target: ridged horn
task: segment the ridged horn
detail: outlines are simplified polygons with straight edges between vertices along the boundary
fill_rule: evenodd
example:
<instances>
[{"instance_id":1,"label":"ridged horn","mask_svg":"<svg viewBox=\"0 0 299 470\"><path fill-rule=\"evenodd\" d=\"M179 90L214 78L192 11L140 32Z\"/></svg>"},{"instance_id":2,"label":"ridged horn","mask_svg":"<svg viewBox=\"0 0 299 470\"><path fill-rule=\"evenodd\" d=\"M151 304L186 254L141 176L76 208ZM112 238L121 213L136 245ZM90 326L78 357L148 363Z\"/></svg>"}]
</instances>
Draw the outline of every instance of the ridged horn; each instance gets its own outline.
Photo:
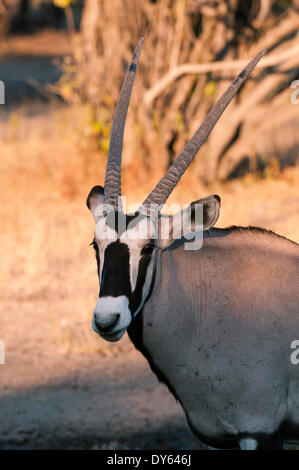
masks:
<instances>
[{"instance_id":1,"label":"ridged horn","mask_svg":"<svg viewBox=\"0 0 299 470\"><path fill-rule=\"evenodd\" d=\"M121 202L121 165L123 141L124 130L126 118L135 77L138 63L144 39L143 37L139 41L127 70L120 94L115 113L112 126L106 170L104 190L104 203L109 204L115 209L122 211Z\"/></svg>"},{"instance_id":2,"label":"ridged horn","mask_svg":"<svg viewBox=\"0 0 299 470\"><path fill-rule=\"evenodd\" d=\"M238 91L262 57L267 51L263 50L252 60L248 64L242 72L236 77L232 83L209 112L203 122L186 145L174 162L169 168L166 174L159 182L143 203L143 207L152 204L163 206L173 190L201 147L208 137L210 133L226 108L235 96Z\"/></svg>"}]
</instances>

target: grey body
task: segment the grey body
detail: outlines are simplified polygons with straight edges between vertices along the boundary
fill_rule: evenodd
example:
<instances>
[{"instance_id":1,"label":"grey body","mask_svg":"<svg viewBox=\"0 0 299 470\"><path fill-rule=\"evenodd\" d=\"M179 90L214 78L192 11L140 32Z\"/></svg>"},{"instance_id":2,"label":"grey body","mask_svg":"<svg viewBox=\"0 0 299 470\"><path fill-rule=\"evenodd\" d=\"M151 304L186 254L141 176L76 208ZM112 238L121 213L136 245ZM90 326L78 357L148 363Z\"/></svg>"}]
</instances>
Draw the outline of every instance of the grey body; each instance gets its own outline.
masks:
<instances>
[{"instance_id":1,"label":"grey body","mask_svg":"<svg viewBox=\"0 0 299 470\"><path fill-rule=\"evenodd\" d=\"M134 320L128 331L135 345L140 348L140 328L142 324L142 350L148 358L154 370L159 372L181 403L186 413L190 426L202 440L217 447L224 445L231 439L249 436L272 435L283 425L283 436L285 440L298 439L299 413L299 366L292 365L290 359L291 352L290 345L294 339L299 339L299 246L291 241L263 231L244 229L222 230L212 229L206 232L202 248L197 251L185 251L182 242L176 241L168 249L157 252L156 270L152 292L144 305L142 313ZM138 332L133 322L139 322Z\"/></svg>"}]
</instances>

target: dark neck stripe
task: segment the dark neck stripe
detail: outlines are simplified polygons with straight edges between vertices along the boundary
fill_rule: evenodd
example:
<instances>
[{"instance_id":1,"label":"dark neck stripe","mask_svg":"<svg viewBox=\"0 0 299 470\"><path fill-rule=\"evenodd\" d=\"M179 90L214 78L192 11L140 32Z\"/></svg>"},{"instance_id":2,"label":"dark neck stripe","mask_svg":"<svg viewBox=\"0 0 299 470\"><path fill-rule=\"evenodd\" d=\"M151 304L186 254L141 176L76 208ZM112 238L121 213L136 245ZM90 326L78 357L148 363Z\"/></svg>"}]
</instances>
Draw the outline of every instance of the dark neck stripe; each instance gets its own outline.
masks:
<instances>
[{"instance_id":1,"label":"dark neck stripe","mask_svg":"<svg viewBox=\"0 0 299 470\"><path fill-rule=\"evenodd\" d=\"M129 306L130 310L132 314L132 316L139 307L141 303L142 299L143 288L145 283L147 270L151 259L151 255L142 255L139 261L138 272L136 286L132 295L130 299Z\"/></svg>"}]
</instances>

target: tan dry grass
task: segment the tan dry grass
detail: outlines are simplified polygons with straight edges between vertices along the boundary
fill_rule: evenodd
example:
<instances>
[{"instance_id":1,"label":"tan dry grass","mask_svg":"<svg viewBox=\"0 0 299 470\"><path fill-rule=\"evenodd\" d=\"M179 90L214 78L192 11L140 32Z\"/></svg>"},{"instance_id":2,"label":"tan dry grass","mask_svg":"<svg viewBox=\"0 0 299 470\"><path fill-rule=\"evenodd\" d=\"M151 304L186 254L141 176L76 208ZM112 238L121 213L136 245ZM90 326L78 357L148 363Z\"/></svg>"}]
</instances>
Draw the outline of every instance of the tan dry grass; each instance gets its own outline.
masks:
<instances>
[{"instance_id":1,"label":"tan dry grass","mask_svg":"<svg viewBox=\"0 0 299 470\"><path fill-rule=\"evenodd\" d=\"M93 251L89 244L93 236L93 220L85 205L85 199L92 185L102 183L104 178L105 160L90 143L87 111L62 108L41 113L26 114L26 110L10 115L0 126L1 151L0 170L1 201L0 210L0 241L1 251L0 274L1 283L0 290L2 309L0 320L1 336L14 337L14 341L23 342L30 335L34 338L35 328L39 329L39 341L44 343L40 347L52 347L62 349L107 350L107 346L93 335L90 328L91 313L98 293L98 284ZM222 212L217 226L226 226L231 224L264 226L299 242L298 210L299 206L299 167L286 169L282 174L262 179L252 176L221 185L217 183L207 189L195 179L190 168L169 202L187 203L214 191L222 196ZM124 189L130 203L136 199L140 202L160 175L159 167L156 174L140 173L138 164L125 169L124 176ZM86 135L82 134L82 129L87 129Z\"/></svg>"}]
</instances>

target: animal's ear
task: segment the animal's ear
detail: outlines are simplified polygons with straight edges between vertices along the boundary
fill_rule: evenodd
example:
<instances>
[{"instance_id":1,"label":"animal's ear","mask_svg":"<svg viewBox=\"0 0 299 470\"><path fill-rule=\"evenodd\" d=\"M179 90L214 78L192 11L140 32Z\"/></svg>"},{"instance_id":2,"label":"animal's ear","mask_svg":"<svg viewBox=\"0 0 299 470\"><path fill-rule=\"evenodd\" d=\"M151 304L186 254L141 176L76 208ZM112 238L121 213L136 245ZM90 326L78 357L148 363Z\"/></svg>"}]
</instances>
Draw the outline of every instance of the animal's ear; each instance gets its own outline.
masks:
<instances>
[{"instance_id":1,"label":"animal's ear","mask_svg":"<svg viewBox=\"0 0 299 470\"><path fill-rule=\"evenodd\" d=\"M102 204L103 206L104 200L104 188L101 186L94 186L91 190L87 198L86 202L87 206L91 211L92 212L95 219L100 215Z\"/></svg>"},{"instance_id":2,"label":"animal's ear","mask_svg":"<svg viewBox=\"0 0 299 470\"><path fill-rule=\"evenodd\" d=\"M197 231L198 230L208 230L215 224L219 216L221 201L219 195L212 195L193 202L187 207L172 216L161 216L160 220L159 241L159 245L162 249L168 247L174 240L182 237L188 233Z\"/></svg>"},{"instance_id":3,"label":"animal's ear","mask_svg":"<svg viewBox=\"0 0 299 470\"><path fill-rule=\"evenodd\" d=\"M202 218L203 230L208 230L214 226L217 221L219 217L221 201L220 197L215 194L198 200L191 203L191 217L192 231L195 231L197 229L196 224L196 219L195 214L198 207L202 204L202 209L203 213Z\"/></svg>"}]
</instances>

